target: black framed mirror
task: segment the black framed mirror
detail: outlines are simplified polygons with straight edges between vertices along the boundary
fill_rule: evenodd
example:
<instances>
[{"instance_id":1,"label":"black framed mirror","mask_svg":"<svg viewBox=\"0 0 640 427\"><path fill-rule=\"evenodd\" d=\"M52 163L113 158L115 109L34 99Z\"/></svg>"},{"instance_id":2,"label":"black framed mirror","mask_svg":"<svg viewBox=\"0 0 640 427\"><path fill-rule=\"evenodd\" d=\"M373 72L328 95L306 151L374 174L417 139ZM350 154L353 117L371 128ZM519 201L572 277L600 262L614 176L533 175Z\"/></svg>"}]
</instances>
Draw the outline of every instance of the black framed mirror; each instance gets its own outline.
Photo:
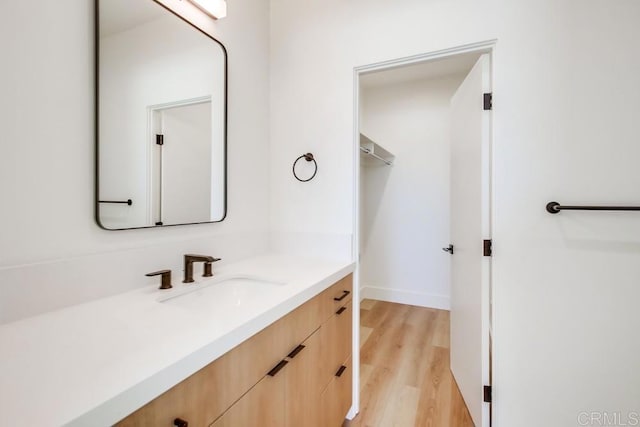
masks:
<instances>
[{"instance_id":1,"label":"black framed mirror","mask_svg":"<svg viewBox=\"0 0 640 427\"><path fill-rule=\"evenodd\" d=\"M227 53L224 45L156 0L95 0L95 21L96 159L95 217L99 226L108 230L117 230L214 222L223 221L226 215L227 185Z\"/></svg>"}]
</instances>

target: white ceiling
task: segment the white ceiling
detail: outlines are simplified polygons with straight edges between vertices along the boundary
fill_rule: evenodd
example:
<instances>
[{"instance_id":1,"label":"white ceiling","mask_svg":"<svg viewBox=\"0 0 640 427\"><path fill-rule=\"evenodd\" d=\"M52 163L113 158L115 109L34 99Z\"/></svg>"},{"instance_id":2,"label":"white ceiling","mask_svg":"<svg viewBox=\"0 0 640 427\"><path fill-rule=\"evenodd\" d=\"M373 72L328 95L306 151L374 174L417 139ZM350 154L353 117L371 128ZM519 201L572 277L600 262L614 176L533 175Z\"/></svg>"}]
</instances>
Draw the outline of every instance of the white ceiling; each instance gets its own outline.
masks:
<instances>
[{"instance_id":1,"label":"white ceiling","mask_svg":"<svg viewBox=\"0 0 640 427\"><path fill-rule=\"evenodd\" d=\"M466 76L478 59L481 53L468 53L453 56L453 57L422 62L422 63L398 67L385 70L368 73L360 77L360 81L362 88L370 88L409 82L414 81L435 79L447 76Z\"/></svg>"},{"instance_id":2,"label":"white ceiling","mask_svg":"<svg viewBox=\"0 0 640 427\"><path fill-rule=\"evenodd\" d=\"M104 37L110 35L130 29L140 25L160 18L170 12L166 11L163 7L151 0L100 0L100 37Z\"/></svg>"}]
</instances>

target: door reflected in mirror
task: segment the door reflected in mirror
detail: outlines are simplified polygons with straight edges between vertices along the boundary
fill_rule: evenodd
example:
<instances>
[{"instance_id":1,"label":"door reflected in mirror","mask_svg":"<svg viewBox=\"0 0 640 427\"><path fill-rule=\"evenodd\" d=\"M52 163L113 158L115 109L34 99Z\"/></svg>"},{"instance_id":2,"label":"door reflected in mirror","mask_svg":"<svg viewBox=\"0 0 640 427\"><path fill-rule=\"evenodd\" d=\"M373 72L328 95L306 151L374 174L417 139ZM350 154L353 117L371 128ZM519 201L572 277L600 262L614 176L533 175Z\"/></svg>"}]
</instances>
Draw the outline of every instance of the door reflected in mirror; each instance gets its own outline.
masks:
<instances>
[{"instance_id":1,"label":"door reflected in mirror","mask_svg":"<svg viewBox=\"0 0 640 427\"><path fill-rule=\"evenodd\" d=\"M222 221L226 211L226 54L223 45L153 0L97 0L98 15L96 35L98 43L97 56L97 176L96 215L99 225L106 229L124 229Z\"/></svg>"}]
</instances>

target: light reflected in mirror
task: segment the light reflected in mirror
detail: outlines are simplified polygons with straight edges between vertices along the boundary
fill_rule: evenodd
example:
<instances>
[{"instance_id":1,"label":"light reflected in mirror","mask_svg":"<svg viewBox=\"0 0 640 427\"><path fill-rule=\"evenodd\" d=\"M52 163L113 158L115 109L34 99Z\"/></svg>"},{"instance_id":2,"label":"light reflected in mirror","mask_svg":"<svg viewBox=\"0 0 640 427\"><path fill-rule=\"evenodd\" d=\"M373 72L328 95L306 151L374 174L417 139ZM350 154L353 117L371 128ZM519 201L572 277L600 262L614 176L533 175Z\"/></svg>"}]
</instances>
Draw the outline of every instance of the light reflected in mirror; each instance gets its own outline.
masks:
<instances>
[{"instance_id":1,"label":"light reflected in mirror","mask_svg":"<svg viewBox=\"0 0 640 427\"><path fill-rule=\"evenodd\" d=\"M124 229L220 221L224 219L226 208L226 51L222 45L153 0L98 0L97 40L98 44L97 93L97 187L96 214L99 225L106 229Z\"/></svg>"}]
</instances>

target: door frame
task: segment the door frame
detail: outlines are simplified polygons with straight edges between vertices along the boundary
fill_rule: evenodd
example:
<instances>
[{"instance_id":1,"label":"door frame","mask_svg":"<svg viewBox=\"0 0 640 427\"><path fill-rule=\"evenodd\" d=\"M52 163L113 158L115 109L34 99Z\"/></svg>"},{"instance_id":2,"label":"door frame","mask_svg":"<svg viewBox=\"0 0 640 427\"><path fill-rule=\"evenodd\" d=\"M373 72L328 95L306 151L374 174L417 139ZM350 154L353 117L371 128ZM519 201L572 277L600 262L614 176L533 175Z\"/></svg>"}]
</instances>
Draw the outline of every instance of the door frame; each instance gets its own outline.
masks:
<instances>
[{"instance_id":1,"label":"door frame","mask_svg":"<svg viewBox=\"0 0 640 427\"><path fill-rule=\"evenodd\" d=\"M353 166L353 225L352 258L356 264L353 280L354 305L353 316L354 332L353 341L353 403L347 417L352 420L359 412L360 396L359 384L360 372L360 339L359 335L360 317L360 264L359 259L360 237L360 166L360 151L359 147L360 137L360 76L371 73L409 65L414 65L467 53L487 53L490 57L490 75L492 92L495 93L494 70L494 54L497 38L484 41L462 45L445 49L358 66L353 68L353 134L352 138ZM494 230L494 173L493 169L494 159L494 134L495 114L491 114L490 124L491 130L489 137L490 152L489 169L490 191L489 201L490 213L490 229ZM492 280L490 276L489 281L490 294L489 309L491 338L489 342L490 355L495 355L494 349L496 340L491 327L495 322ZM490 356L490 379L495 376L495 358ZM496 401L494 392L492 406Z\"/></svg>"}]
</instances>

